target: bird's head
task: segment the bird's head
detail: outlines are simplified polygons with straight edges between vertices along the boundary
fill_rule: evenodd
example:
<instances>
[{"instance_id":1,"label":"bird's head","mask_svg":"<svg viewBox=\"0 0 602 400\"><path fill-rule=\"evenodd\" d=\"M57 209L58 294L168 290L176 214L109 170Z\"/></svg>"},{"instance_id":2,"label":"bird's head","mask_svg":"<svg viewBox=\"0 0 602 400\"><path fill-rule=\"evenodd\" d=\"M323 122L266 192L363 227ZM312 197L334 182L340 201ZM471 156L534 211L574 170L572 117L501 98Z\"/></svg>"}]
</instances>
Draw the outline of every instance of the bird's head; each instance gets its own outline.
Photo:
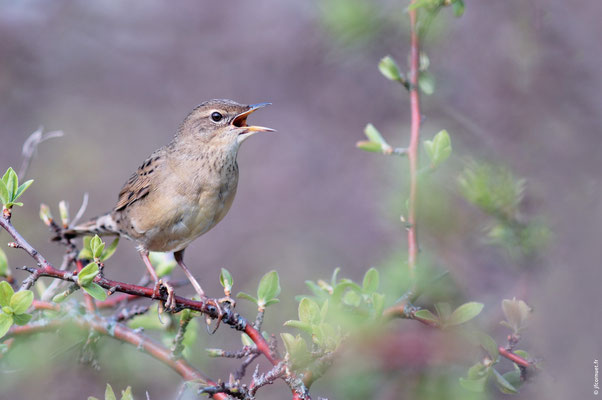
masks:
<instances>
[{"instance_id":1,"label":"bird's head","mask_svg":"<svg viewBox=\"0 0 602 400\"><path fill-rule=\"evenodd\" d=\"M249 126L247 123L247 117L253 112L272 103L261 103L250 105L245 105L226 99L217 99L204 102L195 108L185 119L178 133L179 136L187 136L187 139L199 140L210 145L227 146L233 146L238 147L244 140L258 132L273 132L275 129L259 126Z\"/></svg>"}]
</instances>

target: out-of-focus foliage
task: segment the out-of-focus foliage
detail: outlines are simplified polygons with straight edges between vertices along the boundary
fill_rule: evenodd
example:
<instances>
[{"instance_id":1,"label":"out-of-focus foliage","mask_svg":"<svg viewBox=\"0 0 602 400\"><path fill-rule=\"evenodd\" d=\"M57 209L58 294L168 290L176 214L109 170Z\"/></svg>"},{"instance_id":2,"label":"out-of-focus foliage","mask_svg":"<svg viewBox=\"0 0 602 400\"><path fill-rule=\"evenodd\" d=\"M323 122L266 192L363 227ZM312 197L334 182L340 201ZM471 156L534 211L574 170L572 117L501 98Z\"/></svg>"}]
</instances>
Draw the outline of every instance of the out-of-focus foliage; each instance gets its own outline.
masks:
<instances>
[{"instance_id":1,"label":"out-of-focus foliage","mask_svg":"<svg viewBox=\"0 0 602 400\"><path fill-rule=\"evenodd\" d=\"M487 229L487 238L490 243L504 248L513 257L534 255L547 244L550 234L549 230L541 221L535 220L525 222L520 210L520 205L524 198L526 183L525 179L517 179L507 167L499 166L484 162L470 161L459 177L458 182L461 194L471 203L476 206L491 217L491 221Z\"/></svg>"},{"instance_id":2,"label":"out-of-focus foliage","mask_svg":"<svg viewBox=\"0 0 602 400\"><path fill-rule=\"evenodd\" d=\"M111 385L107 383L107 387L106 387L104 400L117 400L116 396ZM121 392L121 396L120 400L134 400L134 398L132 394L132 391L130 386L129 385L126 389ZM99 400L95 397L89 397L88 400Z\"/></svg>"}]
</instances>

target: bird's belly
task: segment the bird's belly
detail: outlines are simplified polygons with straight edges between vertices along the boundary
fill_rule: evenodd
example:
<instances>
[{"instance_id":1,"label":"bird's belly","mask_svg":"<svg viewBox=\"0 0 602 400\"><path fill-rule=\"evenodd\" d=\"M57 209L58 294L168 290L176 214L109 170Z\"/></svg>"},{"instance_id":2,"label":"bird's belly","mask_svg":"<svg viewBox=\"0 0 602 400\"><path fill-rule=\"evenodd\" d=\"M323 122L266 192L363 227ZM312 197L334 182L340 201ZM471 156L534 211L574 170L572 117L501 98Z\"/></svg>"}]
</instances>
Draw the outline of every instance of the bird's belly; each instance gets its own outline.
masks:
<instances>
[{"instance_id":1,"label":"bird's belly","mask_svg":"<svg viewBox=\"0 0 602 400\"><path fill-rule=\"evenodd\" d=\"M231 205L234 196L235 188L224 191L222 187L222 190L208 190L201 193L197 202L190 202L184 201L175 206L169 222L152 228L146 232L146 248L151 251L168 252L173 252L181 250L185 248L194 240L211 229L225 216Z\"/></svg>"}]
</instances>

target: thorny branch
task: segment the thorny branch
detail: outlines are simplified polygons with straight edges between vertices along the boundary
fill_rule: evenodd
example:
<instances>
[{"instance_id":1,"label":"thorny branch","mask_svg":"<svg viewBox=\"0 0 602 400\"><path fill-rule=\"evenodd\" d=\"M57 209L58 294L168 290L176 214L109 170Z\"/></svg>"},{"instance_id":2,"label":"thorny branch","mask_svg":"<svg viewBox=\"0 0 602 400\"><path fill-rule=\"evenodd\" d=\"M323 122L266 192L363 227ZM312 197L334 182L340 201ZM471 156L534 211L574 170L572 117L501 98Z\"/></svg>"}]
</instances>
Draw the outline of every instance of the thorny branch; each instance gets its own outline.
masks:
<instances>
[{"instance_id":1,"label":"thorny branch","mask_svg":"<svg viewBox=\"0 0 602 400\"><path fill-rule=\"evenodd\" d=\"M137 346L143 346L148 353L174 369L186 380L198 380L200 375L208 386L217 385L199 371L192 373L183 359L178 357L181 350L177 340L173 352L153 342L149 341L138 332L132 330L114 320L110 322L96 313L96 308L87 310L96 317L92 320L78 321L80 326L92 329L104 335L111 334L118 339L128 342ZM11 223L10 219L3 216L0 220L0 225L14 239L16 248L21 248L36 261L37 267L22 267L30 273L21 286L21 290L28 289L41 277L50 277L72 283L73 290L78 289L77 274L67 270L56 269L32 246L27 242ZM246 333L255 344L257 355L253 354L250 360L244 360L247 366L258 354L263 354L274 367L283 362L274 347L267 342L256 328L243 317L228 307L224 307L221 317L221 321L235 329ZM99 274L93 281L111 293L120 292L127 296L144 297L163 301L167 300L167 293L161 292L158 299L153 288L110 280ZM210 302L192 300L175 295L176 312L186 309L201 312L213 319L220 319L220 311ZM287 370L286 374L281 376L291 388L294 399L310 399L310 395L302 380ZM45 331L44 327L33 325L12 328L10 335L33 332L40 330ZM224 399L228 397L222 392L216 392L212 396L217 399ZM120 318L126 320L132 316L126 313ZM36 302L40 307L43 302ZM119 299L126 301L129 297Z\"/></svg>"}]
</instances>

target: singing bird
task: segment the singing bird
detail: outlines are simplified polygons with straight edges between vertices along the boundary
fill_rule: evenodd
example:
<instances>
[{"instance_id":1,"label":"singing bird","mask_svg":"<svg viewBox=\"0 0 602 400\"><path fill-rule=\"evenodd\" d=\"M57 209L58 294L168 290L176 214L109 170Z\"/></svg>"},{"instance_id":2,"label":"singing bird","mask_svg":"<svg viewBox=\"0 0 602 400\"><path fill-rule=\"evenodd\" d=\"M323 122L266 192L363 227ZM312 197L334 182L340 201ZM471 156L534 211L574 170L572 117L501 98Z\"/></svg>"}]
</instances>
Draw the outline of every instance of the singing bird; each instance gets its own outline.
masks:
<instances>
[{"instance_id":1,"label":"singing bird","mask_svg":"<svg viewBox=\"0 0 602 400\"><path fill-rule=\"evenodd\" d=\"M274 132L271 128L247 125L247 118L251 113L272 103L245 105L230 100L219 99L207 101L194 108L184 120L171 142L152 153L131 176L120 191L117 203L113 210L83 224L68 228L63 234L67 237L72 237L91 234L123 236L135 242L138 250L155 284L156 295L163 284L168 292L167 309L175 308L173 289L160 281L149 259L149 251L162 252L173 252L175 259L186 275L201 299L208 300L203 290L183 261L184 251L191 242L208 231L222 220L232 205L237 188L239 173L237 154L241 143L257 132Z\"/></svg>"}]
</instances>

